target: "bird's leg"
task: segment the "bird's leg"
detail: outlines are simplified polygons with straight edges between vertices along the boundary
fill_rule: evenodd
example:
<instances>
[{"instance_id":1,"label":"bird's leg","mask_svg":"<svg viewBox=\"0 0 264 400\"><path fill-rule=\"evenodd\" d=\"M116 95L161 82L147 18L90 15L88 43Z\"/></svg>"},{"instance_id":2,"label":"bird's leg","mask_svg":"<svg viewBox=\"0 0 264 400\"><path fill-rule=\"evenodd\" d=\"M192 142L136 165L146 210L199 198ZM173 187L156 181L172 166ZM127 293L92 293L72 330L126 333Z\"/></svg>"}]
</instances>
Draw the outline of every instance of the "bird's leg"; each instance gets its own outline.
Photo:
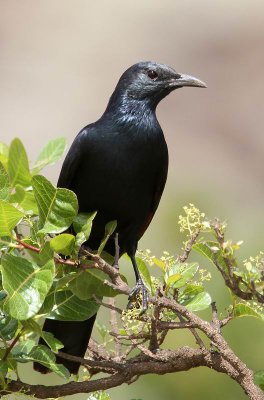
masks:
<instances>
[{"instance_id":1,"label":"bird's leg","mask_svg":"<svg viewBox=\"0 0 264 400\"><path fill-rule=\"evenodd\" d=\"M114 266L118 271L119 267L119 261L120 251L120 247L118 241L118 233L116 232L114 240L115 244L115 254L113 267Z\"/></svg>"},{"instance_id":2,"label":"bird's leg","mask_svg":"<svg viewBox=\"0 0 264 400\"><path fill-rule=\"evenodd\" d=\"M128 304L128 308L130 308L131 303L135 298L137 294L141 292L142 296L142 309L141 314L142 314L147 310L148 306L148 291L145 285L144 284L139 272L135 257L135 255L131 255L133 256L130 256L134 270L136 278L136 285L131 291L128 298L129 300Z\"/></svg>"}]
</instances>

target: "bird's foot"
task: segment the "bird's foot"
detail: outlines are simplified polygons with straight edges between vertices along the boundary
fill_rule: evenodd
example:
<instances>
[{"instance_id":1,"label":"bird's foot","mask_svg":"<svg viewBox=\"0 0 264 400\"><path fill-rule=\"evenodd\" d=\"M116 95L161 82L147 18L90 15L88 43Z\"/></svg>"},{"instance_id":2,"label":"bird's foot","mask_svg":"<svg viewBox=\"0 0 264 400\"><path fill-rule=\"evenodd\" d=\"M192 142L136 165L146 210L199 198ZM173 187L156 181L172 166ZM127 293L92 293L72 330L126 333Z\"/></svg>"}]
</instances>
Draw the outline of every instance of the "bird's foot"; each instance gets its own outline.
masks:
<instances>
[{"instance_id":1,"label":"bird's foot","mask_svg":"<svg viewBox=\"0 0 264 400\"><path fill-rule=\"evenodd\" d=\"M141 293L142 295L142 305L141 314L145 313L148 307L148 300L149 296L148 295L148 291L146 287L141 279L139 279L136 284L136 285L131 291L128 297L128 304L127 308L132 308L132 304L136 299L137 295Z\"/></svg>"},{"instance_id":2,"label":"bird's foot","mask_svg":"<svg viewBox=\"0 0 264 400\"><path fill-rule=\"evenodd\" d=\"M118 233L116 232L114 240L115 242L115 255L113 267L117 269L118 271L119 269L119 261L120 253L120 249L118 241Z\"/></svg>"},{"instance_id":3,"label":"bird's foot","mask_svg":"<svg viewBox=\"0 0 264 400\"><path fill-rule=\"evenodd\" d=\"M84 244L82 244L79 250L78 257L79 259L87 257L89 257L89 253L92 251L90 247Z\"/></svg>"}]
</instances>

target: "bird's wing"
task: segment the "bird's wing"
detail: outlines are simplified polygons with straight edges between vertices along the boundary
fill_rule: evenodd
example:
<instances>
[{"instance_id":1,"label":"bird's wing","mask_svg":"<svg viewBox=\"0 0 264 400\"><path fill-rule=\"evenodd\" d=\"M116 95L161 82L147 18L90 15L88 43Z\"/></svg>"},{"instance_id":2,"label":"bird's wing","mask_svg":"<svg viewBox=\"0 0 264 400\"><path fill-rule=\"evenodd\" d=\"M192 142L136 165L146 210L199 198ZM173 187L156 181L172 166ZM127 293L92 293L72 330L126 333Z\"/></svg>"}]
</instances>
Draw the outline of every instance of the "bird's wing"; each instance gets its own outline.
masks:
<instances>
[{"instance_id":1,"label":"bird's wing","mask_svg":"<svg viewBox=\"0 0 264 400\"><path fill-rule=\"evenodd\" d=\"M141 228L139 234L139 238L141 238L148 227L154 216L157 208L158 206L163 192L167 178L168 168L168 158L164 163L163 167L158 173L156 183L153 194L151 206L149 212L141 226Z\"/></svg>"},{"instance_id":2,"label":"bird's wing","mask_svg":"<svg viewBox=\"0 0 264 400\"><path fill-rule=\"evenodd\" d=\"M84 151L83 147L81 144L82 139L84 134L87 133L86 130L82 130L77 136L73 142L71 146L63 163L57 185L58 187L71 189L74 177L76 174L79 166L81 162Z\"/></svg>"}]
</instances>

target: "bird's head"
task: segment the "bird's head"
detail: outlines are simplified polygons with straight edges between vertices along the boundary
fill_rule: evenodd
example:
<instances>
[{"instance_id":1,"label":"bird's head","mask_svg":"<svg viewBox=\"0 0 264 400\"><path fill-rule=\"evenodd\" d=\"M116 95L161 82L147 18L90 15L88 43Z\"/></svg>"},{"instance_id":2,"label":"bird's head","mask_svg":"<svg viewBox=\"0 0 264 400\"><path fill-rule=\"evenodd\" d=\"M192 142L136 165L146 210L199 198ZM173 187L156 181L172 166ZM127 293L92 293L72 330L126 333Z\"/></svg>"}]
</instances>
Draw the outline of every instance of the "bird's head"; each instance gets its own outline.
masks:
<instances>
[{"instance_id":1,"label":"bird's head","mask_svg":"<svg viewBox=\"0 0 264 400\"><path fill-rule=\"evenodd\" d=\"M166 65L148 61L149 62L141 62L132 66L124 72L119 81L116 90L120 93L125 94L126 97L136 100L147 100L155 106L166 96L172 91L185 86L206 88L206 84L200 80L192 76L176 72L174 69Z\"/></svg>"}]
</instances>

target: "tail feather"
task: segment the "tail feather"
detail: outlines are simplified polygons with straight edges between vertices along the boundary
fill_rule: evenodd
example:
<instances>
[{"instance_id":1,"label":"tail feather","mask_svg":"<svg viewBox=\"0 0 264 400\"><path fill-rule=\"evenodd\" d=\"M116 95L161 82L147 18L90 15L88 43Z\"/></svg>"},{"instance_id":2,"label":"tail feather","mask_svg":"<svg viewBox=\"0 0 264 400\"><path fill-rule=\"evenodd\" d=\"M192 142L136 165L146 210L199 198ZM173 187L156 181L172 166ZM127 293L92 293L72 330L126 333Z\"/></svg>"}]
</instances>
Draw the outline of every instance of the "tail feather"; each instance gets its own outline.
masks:
<instances>
[{"instance_id":1,"label":"tail feather","mask_svg":"<svg viewBox=\"0 0 264 400\"><path fill-rule=\"evenodd\" d=\"M62 351L70 355L78 356L83 358L87 349L89 341L92 331L96 316L96 314L90 318L84 321L61 321L49 319L46 319L43 328L44 331L50 332L59 340L63 343L64 347ZM56 358L56 362L63 365L73 374L77 374L80 366L80 363L64 359L58 356ZM51 372L48 368L34 361L34 369L39 372L45 374ZM45 344L44 340L40 337L39 344Z\"/></svg>"}]
</instances>

